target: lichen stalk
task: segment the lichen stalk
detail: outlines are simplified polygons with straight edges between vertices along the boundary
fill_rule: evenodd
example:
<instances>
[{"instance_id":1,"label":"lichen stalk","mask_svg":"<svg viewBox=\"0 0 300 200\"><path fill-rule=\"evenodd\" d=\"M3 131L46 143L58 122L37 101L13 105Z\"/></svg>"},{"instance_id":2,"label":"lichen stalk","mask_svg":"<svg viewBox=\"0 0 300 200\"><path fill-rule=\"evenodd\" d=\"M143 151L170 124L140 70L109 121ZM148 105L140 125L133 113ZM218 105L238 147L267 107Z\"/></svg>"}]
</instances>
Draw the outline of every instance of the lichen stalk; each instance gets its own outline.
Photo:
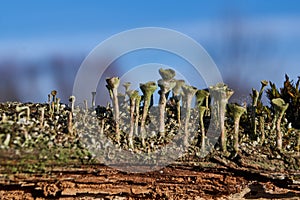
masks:
<instances>
[{"instance_id":1,"label":"lichen stalk","mask_svg":"<svg viewBox=\"0 0 300 200\"><path fill-rule=\"evenodd\" d=\"M264 116L260 116L259 119L260 130L261 134L261 138L260 143L263 144L264 144L265 138L265 130L264 125L265 127L265 121Z\"/></svg>"},{"instance_id":2,"label":"lichen stalk","mask_svg":"<svg viewBox=\"0 0 300 200\"><path fill-rule=\"evenodd\" d=\"M235 104L232 104L228 106L233 114L234 124L233 147L236 154L239 150L239 125L241 116L246 112L246 108Z\"/></svg>"},{"instance_id":3,"label":"lichen stalk","mask_svg":"<svg viewBox=\"0 0 300 200\"><path fill-rule=\"evenodd\" d=\"M176 113L177 121L180 127L181 125L181 104L180 106L181 101L182 85L186 83L185 82L184 80L175 80L176 84L174 88L172 89L173 95L174 101L175 99L176 107Z\"/></svg>"},{"instance_id":4,"label":"lichen stalk","mask_svg":"<svg viewBox=\"0 0 300 200\"><path fill-rule=\"evenodd\" d=\"M136 98L135 107L135 115L136 113L135 120L135 135L138 135L139 131L138 133L139 121L140 112L139 114L140 108L140 106L141 96L138 95Z\"/></svg>"},{"instance_id":5,"label":"lichen stalk","mask_svg":"<svg viewBox=\"0 0 300 200\"><path fill-rule=\"evenodd\" d=\"M160 88L159 95L160 93L159 106L159 130L160 136L164 137L165 135L165 110L167 101L167 97L166 97L168 92L175 86L176 82L171 80L165 80L161 79L158 81L158 85Z\"/></svg>"},{"instance_id":6,"label":"lichen stalk","mask_svg":"<svg viewBox=\"0 0 300 200\"><path fill-rule=\"evenodd\" d=\"M59 114L60 108L60 103L61 99L60 98L56 98L56 113Z\"/></svg>"},{"instance_id":7,"label":"lichen stalk","mask_svg":"<svg viewBox=\"0 0 300 200\"><path fill-rule=\"evenodd\" d=\"M70 96L69 99L71 110L72 113L74 113L74 108L75 100L76 100L75 96Z\"/></svg>"},{"instance_id":8,"label":"lichen stalk","mask_svg":"<svg viewBox=\"0 0 300 200\"><path fill-rule=\"evenodd\" d=\"M52 102L56 102L56 98L57 92L56 90L52 90L51 92L52 98Z\"/></svg>"},{"instance_id":9,"label":"lichen stalk","mask_svg":"<svg viewBox=\"0 0 300 200\"><path fill-rule=\"evenodd\" d=\"M95 92L91 92L92 96L92 109L96 108L95 107L95 102L96 92L94 91Z\"/></svg>"},{"instance_id":10,"label":"lichen stalk","mask_svg":"<svg viewBox=\"0 0 300 200\"><path fill-rule=\"evenodd\" d=\"M251 120L252 130L253 136L257 136L257 131L256 116L256 110L259 96L259 92L255 89L253 87L252 92L252 110L251 117L252 115Z\"/></svg>"},{"instance_id":11,"label":"lichen stalk","mask_svg":"<svg viewBox=\"0 0 300 200\"><path fill-rule=\"evenodd\" d=\"M223 152L227 151L227 136L225 126L225 120L226 106L230 97L233 95L234 91L228 88L228 86L222 83L219 83L214 86L210 86L209 88L212 95L214 99L214 103L216 107L217 111L217 119L219 123L220 133L221 131L220 138L220 145L221 149Z\"/></svg>"},{"instance_id":12,"label":"lichen stalk","mask_svg":"<svg viewBox=\"0 0 300 200\"><path fill-rule=\"evenodd\" d=\"M116 140L119 144L120 140L120 113L119 109L118 94L118 89L120 81L119 77L111 77L113 78L108 78L106 79L107 85L108 90L109 88L110 93L112 96L114 111L115 128L116 136Z\"/></svg>"},{"instance_id":13,"label":"lichen stalk","mask_svg":"<svg viewBox=\"0 0 300 200\"><path fill-rule=\"evenodd\" d=\"M199 118L200 122L201 138L201 152L204 152L205 150L205 140L206 136L205 132L204 119L203 121L204 114L207 109L205 106L199 106Z\"/></svg>"},{"instance_id":14,"label":"lichen stalk","mask_svg":"<svg viewBox=\"0 0 300 200\"><path fill-rule=\"evenodd\" d=\"M184 85L182 87L184 95L184 96L186 100L185 112L186 112L184 128L184 145L187 147L189 143L189 141L188 143L190 135L189 132L189 125L191 113L191 106L192 100L195 95L197 91L197 88L192 86Z\"/></svg>"},{"instance_id":15,"label":"lichen stalk","mask_svg":"<svg viewBox=\"0 0 300 200\"><path fill-rule=\"evenodd\" d=\"M265 87L270 83L266 80L262 80L261 82L261 86L258 97L258 101L261 101L262 95L265 89Z\"/></svg>"},{"instance_id":16,"label":"lichen stalk","mask_svg":"<svg viewBox=\"0 0 300 200\"><path fill-rule=\"evenodd\" d=\"M275 111L276 119L277 119L276 124L276 131L277 135L276 144L276 148L281 151L282 149L282 138L281 125L281 121L283 116L289 105L289 103L285 103L283 99L279 98L274 98L276 99L272 99L272 101L271 101L274 107Z\"/></svg>"},{"instance_id":17,"label":"lichen stalk","mask_svg":"<svg viewBox=\"0 0 300 200\"><path fill-rule=\"evenodd\" d=\"M86 99L84 99L85 113L89 112L88 111L88 103Z\"/></svg>"},{"instance_id":18,"label":"lichen stalk","mask_svg":"<svg viewBox=\"0 0 300 200\"><path fill-rule=\"evenodd\" d=\"M26 110L26 120L29 120L30 118L30 110L29 106L20 106L22 107L18 106L16 107L16 111L21 113L22 111Z\"/></svg>"},{"instance_id":19,"label":"lichen stalk","mask_svg":"<svg viewBox=\"0 0 300 200\"><path fill-rule=\"evenodd\" d=\"M45 109L46 108L43 107L39 108L40 114L40 120L39 118L40 124L41 129L44 125L44 115Z\"/></svg>"},{"instance_id":20,"label":"lichen stalk","mask_svg":"<svg viewBox=\"0 0 300 200\"><path fill-rule=\"evenodd\" d=\"M136 91L128 92L128 94L130 98L130 130L128 136L128 147L132 149L134 148L133 141L133 137L135 125L135 119L134 114L136 107L136 99L138 95L138 91L134 90Z\"/></svg>"},{"instance_id":21,"label":"lichen stalk","mask_svg":"<svg viewBox=\"0 0 300 200\"><path fill-rule=\"evenodd\" d=\"M145 147L145 138L146 130L145 126L146 120L148 113L151 97L154 92L157 88L157 86L155 82L154 82L151 81L144 84L140 84L140 87L143 93L144 97L144 101L142 117L141 122L141 128L140 130L141 134L142 146Z\"/></svg>"},{"instance_id":22,"label":"lichen stalk","mask_svg":"<svg viewBox=\"0 0 300 200\"><path fill-rule=\"evenodd\" d=\"M73 116L72 112L68 112L68 119L67 123L68 121L67 129L69 134L73 135Z\"/></svg>"}]
</instances>

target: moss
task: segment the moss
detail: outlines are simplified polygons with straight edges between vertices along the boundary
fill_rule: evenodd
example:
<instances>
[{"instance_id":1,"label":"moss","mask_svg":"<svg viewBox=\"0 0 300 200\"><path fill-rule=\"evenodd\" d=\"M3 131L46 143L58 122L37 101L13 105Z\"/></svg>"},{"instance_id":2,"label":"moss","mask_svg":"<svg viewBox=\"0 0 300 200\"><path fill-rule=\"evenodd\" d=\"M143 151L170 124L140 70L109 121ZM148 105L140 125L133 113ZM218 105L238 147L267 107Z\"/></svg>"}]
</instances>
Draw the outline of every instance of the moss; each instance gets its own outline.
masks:
<instances>
[{"instance_id":1,"label":"moss","mask_svg":"<svg viewBox=\"0 0 300 200\"><path fill-rule=\"evenodd\" d=\"M0 142L1 152L0 167L11 173L18 173L23 171L33 173L46 172L56 165L87 164L97 162L78 134L84 134L80 128L85 128L85 132L95 133L95 140L100 134L116 142L116 138L113 135L115 128L112 111L109 107L97 107L95 119L90 119L88 114L92 114L93 110L80 111L75 115L80 119L75 122L68 115L72 107L60 103L59 112L53 112L52 104L39 104L10 102L0 104ZM153 106L153 110L149 111L151 97L157 89L156 82L141 84L140 88L144 94L144 104L142 121L139 116L141 96L136 92L131 94L128 86L126 90L132 99L134 113L134 128L136 135L131 138L137 158L143 159L138 152L152 152L176 138L176 133L183 130L180 124L180 109L186 112L185 121L187 133L191 130L188 126L200 123L202 128L209 126L211 113L207 114L202 122L196 119L199 113L191 106L190 101L197 90L198 104L201 116L206 109L216 107L217 119L222 120L224 127L229 134L225 137L228 145L233 143L234 123L235 115L229 115L226 104L233 93L225 84L219 84L211 88L212 105L209 107L207 102L204 106L207 95L205 91L194 87L182 85L184 81L177 81L173 90L173 95L170 99L165 90L164 95L166 102L167 117L164 121L166 134L163 139L159 133L159 119L154 117L158 114L158 106ZM271 106L264 105L260 108L260 97L268 83L262 80L260 93L255 90L253 105L248 106L249 111L256 104L255 118L259 117L261 123L258 132L265 132L265 142L259 143L247 135L251 130L251 123L252 119L251 113L242 116L239 129L241 156L248 157L249 164L257 165L263 169L299 169L299 162L295 159L299 149L299 130L293 126L288 126L292 115L287 110L296 108L295 98L298 92L290 88L298 88L299 84L294 85L291 81L285 80L285 89L279 90L271 83L268 94L272 103ZM198 156L201 150L193 140L182 162L203 162ZM277 140L270 127L272 120L276 121L276 129L282 132L282 145L283 153L274 151ZM280 123L276 120L283 114L276 114L279 109L275 99L277 95L285 102L290 104ZM144 142L139 136L138 126L141 122L157 132L147 137L143 136ZM30 109L30 119L25 121L25 115L20 115L19 120L16 108L25 106ZM121 131L120 144L121 148L128 150L128 136ZM162 80L171 81L175 73L161 70ZM120 111L122 115L120 123L126 123L130 119L125 106ZM74 131L68 131L68 121L73 123ZM204 139L205 128L197 132L197 138L201 133ZM147 163L152 161L153 157L147 156ZM283 100L282 95L285 97L290 96L289 101ZM44 108L44 115L42 118L40 108ZM14 150L15 152L6 155L6 151ZM91 126L84 126L87 121L91 122ZM102 127L102 131L98 133L99 123ZM227 145L229 152L235 149ZM208 140L205 145L213 146ZM99 156L107 156L105 151ZM227 153L218 152L224 157ZM159 85L164 87L161 80ZM60 98L55 97L55 102ZM185 100L181 100L182 94ZM44 121L42 127L40 121ZM180 105L185 102L185 106ZM101 141L96 141L103 145ZM9 134L10 138L6 139ZM171 87L166 91L170 91Z\"/></svg>"}]
</instances>

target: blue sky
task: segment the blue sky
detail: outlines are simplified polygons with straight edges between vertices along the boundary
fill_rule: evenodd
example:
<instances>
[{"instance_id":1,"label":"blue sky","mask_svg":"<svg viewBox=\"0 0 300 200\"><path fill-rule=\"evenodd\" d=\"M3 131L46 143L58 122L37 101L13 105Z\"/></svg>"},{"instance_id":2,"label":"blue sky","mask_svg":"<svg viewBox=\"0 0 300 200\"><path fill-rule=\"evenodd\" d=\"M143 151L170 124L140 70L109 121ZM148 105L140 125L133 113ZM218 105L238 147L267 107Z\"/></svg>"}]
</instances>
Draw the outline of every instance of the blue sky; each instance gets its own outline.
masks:
<instances>
[{"instance_id":1,"label":"blue sky","mask_svg":"<svg viewBox=\"0 0 300 200\"><path fill-rule=\"evenodd\" d=\"M142 1L138 0L118 1L109 1L91 0L87 1L71 0L56 0L48 1L28 0L24 1L10 0L2 0L0 4L0 60L8 58L27 61L44 59L53 54L70 55L81 55L85 56L99 43L112 35L129 29L148 26L153 26L169 28L179 31L193 38L202 44L215 61L224 77L236 76L242 81L247 80L251 87L258 87L261 79L272 80L279 84L284 77L284 73L288 73L294 79L300 75L300 2L295 0L274 0L270 1L252 0L238 0L184 1L164 0ZM142 64L132 60L135 65Z\"/></svg>"},{"instance_id":2,"label":"blue sky","mask_svg":"<svg viewBox=\"0 0 300 200\"><path fill-rule=\"evenodd\" d=\"M300 5L299 1L283 0L262 1L258 0L235 0L223 1L219 0L205 1L179 1L167 0L161 1L157 0L151 1L140 1L136 0L124 1L102 1L94 0L84 1L68 0L62 1L56 0L48 1L26 0L28 1L2 0L0 10L1 38L7 38L18 37L25 38L29 37L58 35L87 33L97 31L118 31L143 26L163 26L184 23L191 21L204 20L212 20L226 17L226 15L235 13L243 17L253 17L257 19L272 16L283 17L287 15L299 15Z\"/></svg>"},{"instance_id":3,"label":"blue sky","mask_svg":"<svg viewBox=\"0 0 300 200\"><path fill-rule=\"evenodd\" d=\"M83 37L99 35L99 40L104 39L113 34L129 29L146 26L159 26L169 28L174 28L185 33L192 32L190 26L194 26L204 24L212 24L212 29L215 26L221 26L234 20L241 20L245 23L271 19L275 21L281 19L288 21L295 18L298 20L300 16L300 5L299 1L283 0L262 1L258 0L246 0L223 1L219 0L205 1L176 1L168 0L140 1L136 0L126 1L100 1L96 0L84 1L69 0L61 1L58 0L48 1L29 0L25 1L7 0L0 3L0 41L32 41L41 39L48 40L52 43L52 40L62 40L66 38L82 38L78 43L84 42L88 43L92 39ZM299 29L296 23L293 27L286 27L285 32L291 32L295 29ZM71 43L76 43L76 41L67 41ZM57 42L58 46L62 45Z\"/></svg>"}]
</instances>

